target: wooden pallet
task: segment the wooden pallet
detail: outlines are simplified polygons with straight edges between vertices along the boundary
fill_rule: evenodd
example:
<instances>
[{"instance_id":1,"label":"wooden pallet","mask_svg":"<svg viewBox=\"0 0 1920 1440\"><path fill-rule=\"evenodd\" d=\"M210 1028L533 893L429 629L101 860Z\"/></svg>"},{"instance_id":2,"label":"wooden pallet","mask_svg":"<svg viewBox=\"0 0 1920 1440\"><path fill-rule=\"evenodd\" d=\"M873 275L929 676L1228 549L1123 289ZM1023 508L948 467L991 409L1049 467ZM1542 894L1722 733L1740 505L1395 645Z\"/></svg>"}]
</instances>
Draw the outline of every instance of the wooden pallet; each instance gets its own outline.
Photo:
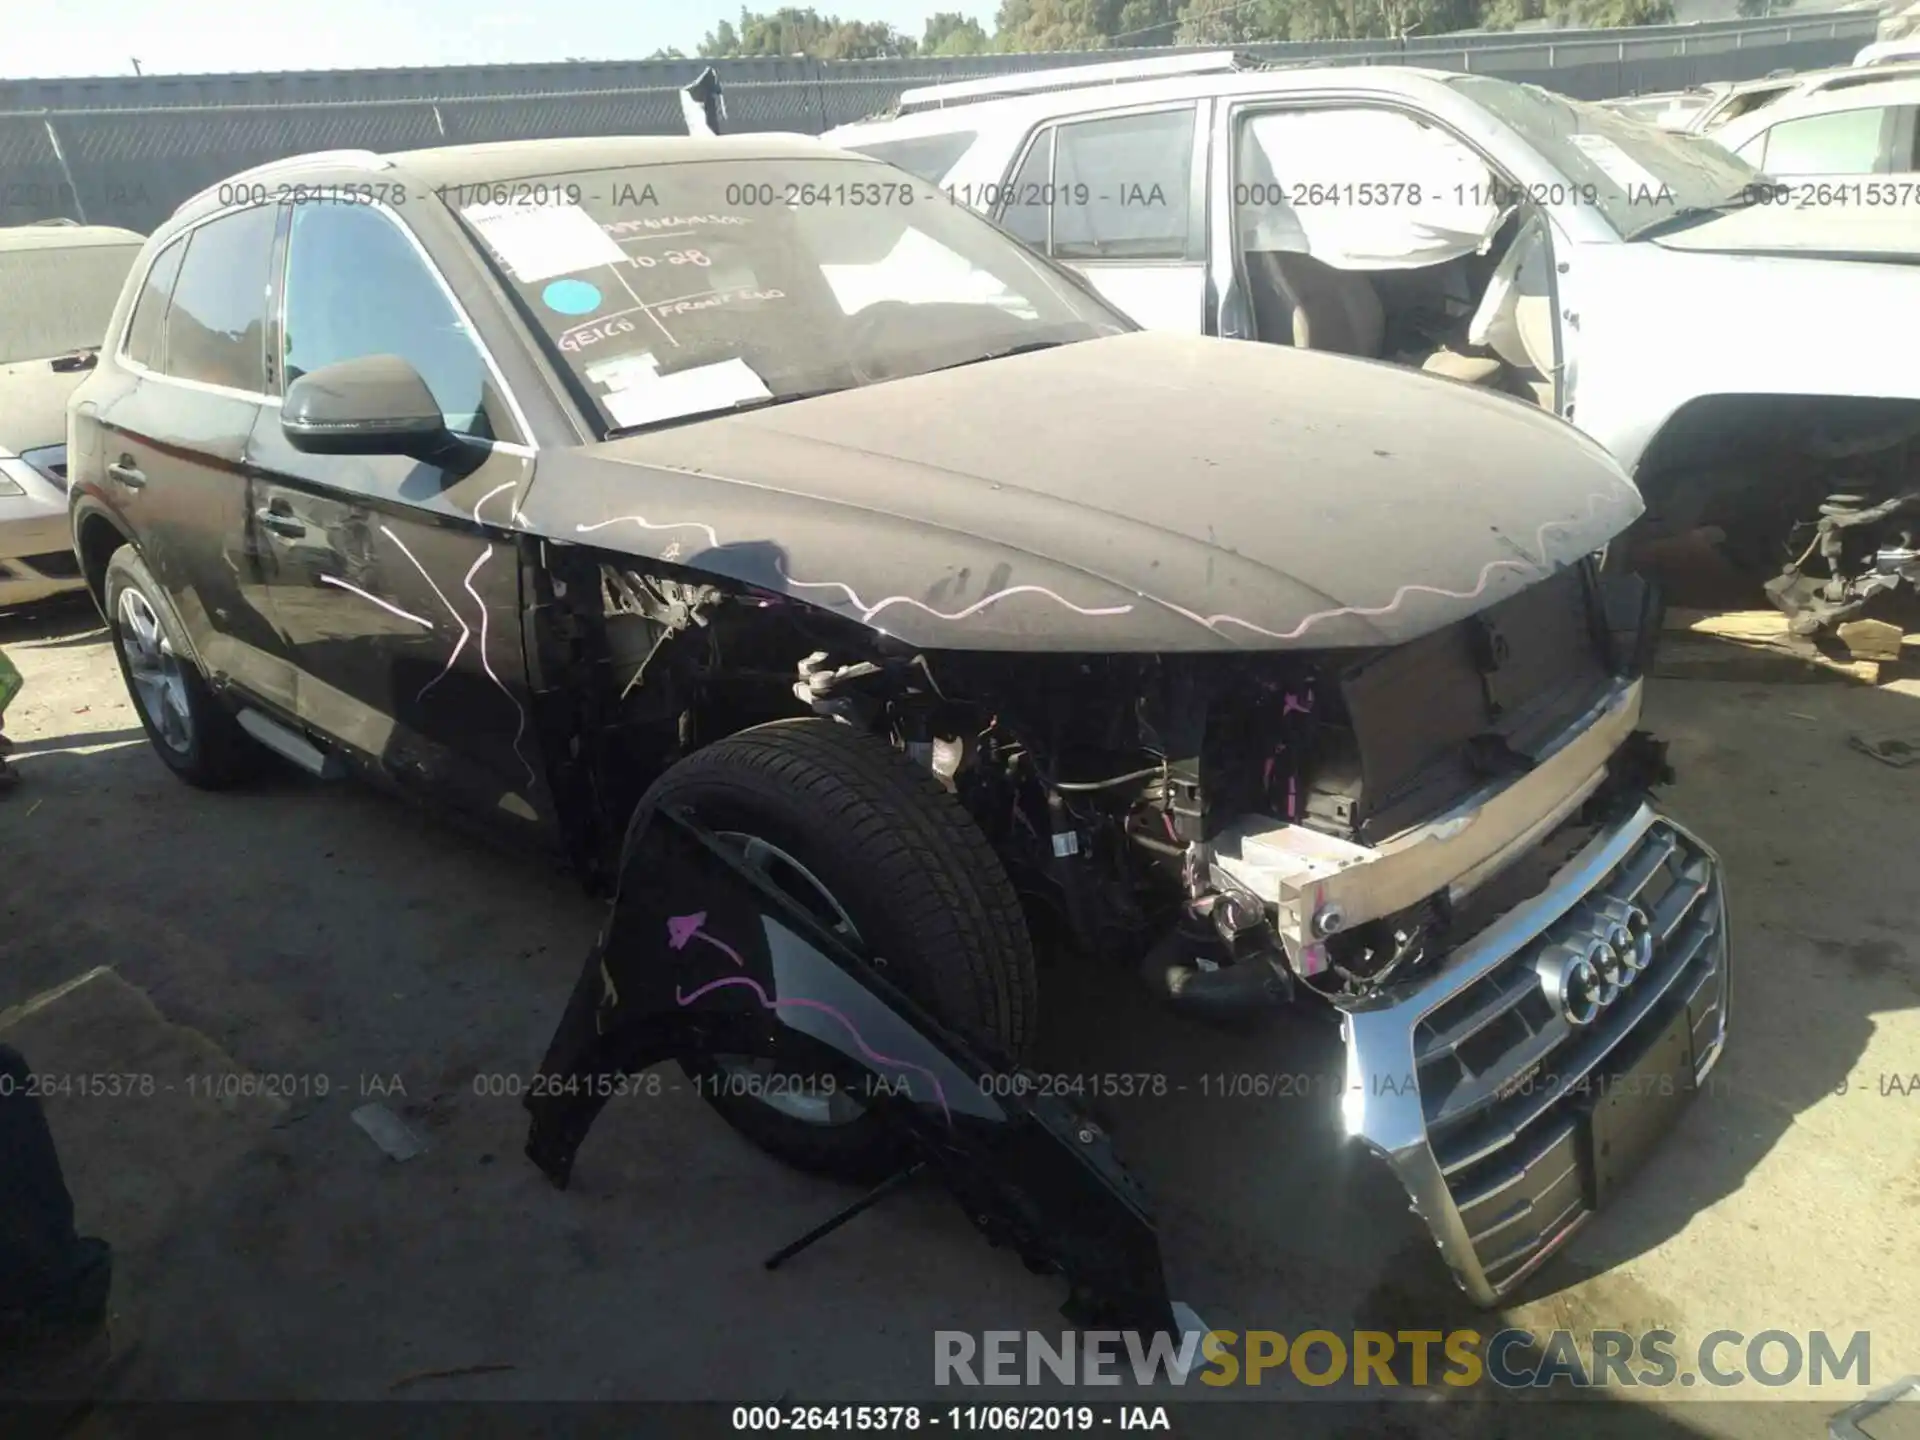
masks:
<instances>
[{"instance_id":1,"label":"wooden pallet","mask_svg":"<svg viewBox=\"0 0 1920 1440\"><path fill-rule=\"evenodd\" d=\"M1902 658L1920 657L1920 635L1902 636L1900 628L1882 621L1862 620L1840 626L1834 638L1817 643L1791 634L1787 617L1778 611L1712 611L1672 609L1667 612L1664 632L1652 669L1657 678L1791 683L1838 679L1875 686L1898 671Z\"/></svg>"}]
</instances>

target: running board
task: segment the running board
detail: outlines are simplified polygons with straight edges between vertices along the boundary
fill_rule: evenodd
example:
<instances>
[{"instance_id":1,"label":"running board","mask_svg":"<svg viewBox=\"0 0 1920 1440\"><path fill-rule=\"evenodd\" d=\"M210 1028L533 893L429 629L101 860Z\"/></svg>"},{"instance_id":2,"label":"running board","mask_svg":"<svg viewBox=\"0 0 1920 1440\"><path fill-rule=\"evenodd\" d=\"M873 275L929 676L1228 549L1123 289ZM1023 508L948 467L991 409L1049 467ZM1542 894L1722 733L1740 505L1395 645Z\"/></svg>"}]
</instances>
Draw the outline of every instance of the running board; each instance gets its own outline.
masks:
<instances>
[{"instance_id":1,"label":"running board","mask_svg":"<svg viewBox=\"0 0 1920 1440\"><path fill-rule=\"evenodd\" d=\"M315 777L329 780L343 778L347 769L338 757L322 751L299 733L258 711L250 708L241 708L237 714L238 724L258 743Z\"/></svg>"}]
</instances>

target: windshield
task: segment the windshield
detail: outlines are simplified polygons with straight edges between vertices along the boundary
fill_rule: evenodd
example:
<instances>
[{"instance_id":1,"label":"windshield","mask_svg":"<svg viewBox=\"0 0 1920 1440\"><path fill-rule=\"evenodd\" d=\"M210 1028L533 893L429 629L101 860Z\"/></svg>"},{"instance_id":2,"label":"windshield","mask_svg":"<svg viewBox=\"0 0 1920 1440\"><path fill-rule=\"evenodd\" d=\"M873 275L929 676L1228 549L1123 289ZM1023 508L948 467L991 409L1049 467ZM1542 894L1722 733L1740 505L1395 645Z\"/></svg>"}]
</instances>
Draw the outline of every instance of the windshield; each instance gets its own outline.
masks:
<instances>
[{"instance_id":1,"label":"windshield","mask_svg":"<svg viewBox=\"0 0 1920 1440\"><path fill-rule=\"evenodd\" d=\"M501 266L550 345L550 353L592 405L603 434L913 375L1027 348L1075 342L1137 327L976 215L892 167L850 158L808 158L773 161L699 161L515 181L459 214Z\"/></svg>"},{"instance_id":2,"label":"windshield","mask_svg":"<svg viewBox=\"0 0 1920 1440\"><path fill-rule=\"evenodd\" d=\"M0 249L0 364L55 357L85 348L100 347L125 278L141 248L136 244Z\"/></svg>"},{"instance_id":3,"label":"windshield","mask_svg":"<svg viewBox=\"0 0 1920 1440\"><path fill-rule=\"evenodd\" d=\"M1449 81L1520 136L1575 186L1616 232L1626 237L1684 212L1754 203L1760 171L1703 139L1662 130L1592 104L1571 100L1534 87L1478 76L1454 76Z\"/></svg>"}]
</instances>

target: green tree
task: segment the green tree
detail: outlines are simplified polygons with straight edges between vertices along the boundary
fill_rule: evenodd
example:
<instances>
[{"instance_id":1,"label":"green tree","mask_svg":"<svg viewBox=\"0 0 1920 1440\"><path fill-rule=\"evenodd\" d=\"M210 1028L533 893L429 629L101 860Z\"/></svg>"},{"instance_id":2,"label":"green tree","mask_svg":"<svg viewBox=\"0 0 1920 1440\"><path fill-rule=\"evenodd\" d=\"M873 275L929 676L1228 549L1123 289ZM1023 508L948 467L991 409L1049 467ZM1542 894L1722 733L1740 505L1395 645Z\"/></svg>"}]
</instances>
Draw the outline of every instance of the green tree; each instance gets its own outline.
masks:
<instances>
[{"instance_id":1,"label":"green tree","mask_svg":"<svg viewBox=\"0 0 1920 1440\"><path fill-rule=\"evenodd\" d=\"M1519 24L1541 20L1547 15L1546 0L1487 0L1480 22L1487 29L1510 30Z\"/></svg>"},{"instance_id":2,"label":"green tree","mask_svg":"<svg viewBox=\"0 0 1920 1440\"><path fill-rule=\"evenodd\" d=\"M1024 51L1073 50L1113 47L1147 47L1174 43L1179 26L1181 0L1002 0L995 43L997 49Z\"/></svg>"},{"instance_id":3,"label":"green tree","mask_svg":"<svg viewBox=\"0 0 1920 1440\"><path fill-rule=\"evenodd\" d=\"M1019 49L1018 36L1024 32L1032 12L1032 0L1002 0L997 11L992 46L998 52L1010 52Z\"/></svg>"},{"instance_id":4,"label":"green tree","mask_svg":"<svg viewBox=\"0 0 1920 1440\"><path fill-rule=\"evenodd\" d=\"M1179 10L1176 43L1183 44L1232 46L1247 43L1289 39L1291 29L1288 0L1253 0L1249 3L1234 4L1232 0L1188 0Z\"/></svg>"},{"instance_id":5,"label":"green tree","mask_svg":"<svg viewBox=\"0 0 1920 1440\"><path fill-rule=\"evenodd\" d=\"M737 56L742 53L739 36L730 22L722 19L713 30L709 32L697 48L698 55L703 58L721 58Z\"/></svg>"},{"instance_id":6,"label":"green tree","mask_svg":"<svg viewBox=\"0 0 1920 1440\"><path fill-rule=\"evenodd\" d=\"M747 57L782 57L802 54L823 59L895 58L914 54L917 48L915 41L882 21L844 21L837 17L822 17L816 9L787 6L767 13L742 10L737 26L722 20L700 45L699 54L706 58Z\"/></svg>"},{"instance_id":7,"label":"green tree","mask_svg":"<svg viewBox=\"0 0 1920 1440\"><path fill-rule=\"evenodd\" d=\"M958 12L939 12L929 17L920 46L920 54L943 57L977 55L987 52L991 46L990 38L978 21Z\"/></svg>"},{"instance_id":8,"label":"green tree","mask_svg":"<svg viewBox=\"0 0 1920 1440\"><path fill-rule=\"evenodd\" d=\"M1570 24L1592 28L1605 28L1673 23L1674 7L1671 0L1549 0L1549 14L1565 18Z\"/></svg>"}]
</instances>

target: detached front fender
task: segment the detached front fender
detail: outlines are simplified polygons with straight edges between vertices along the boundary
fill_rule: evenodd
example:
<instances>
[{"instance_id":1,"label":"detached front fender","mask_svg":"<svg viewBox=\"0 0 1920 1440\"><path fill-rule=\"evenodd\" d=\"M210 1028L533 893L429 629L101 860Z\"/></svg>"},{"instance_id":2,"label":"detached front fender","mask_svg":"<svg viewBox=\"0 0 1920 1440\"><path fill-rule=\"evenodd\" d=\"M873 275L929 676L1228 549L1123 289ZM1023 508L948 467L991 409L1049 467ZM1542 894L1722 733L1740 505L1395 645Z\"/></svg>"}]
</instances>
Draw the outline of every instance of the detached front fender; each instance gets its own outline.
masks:
<instances>
[{"instance_id":1,"label":"detached front fender","mask_svg":"<svg viewBox=\"0 0 1920 1440\"><path fill-rule=\"evenodd\" d=\"M990 1242L1013 1248L1032 1269L1062 1274L1072 1287L1071 1312L1083 1320L1175 1336L1200 1327L1196 1316L1169 1299L1155 1226L1137 1182L1116 1162L1105 1134L1003 1062L974 1051L883 978L872 965L683 814L660 807L646 814L629 835L618 897L546 1055L527 1106L533 1117L526 1153L556 1185L565 1186L591 1122L625 1077L668 1059L736 1055L778 1057L846 1087L906 1136L924 1167L946 1186Z\"/></svg>"}]
</instances>

